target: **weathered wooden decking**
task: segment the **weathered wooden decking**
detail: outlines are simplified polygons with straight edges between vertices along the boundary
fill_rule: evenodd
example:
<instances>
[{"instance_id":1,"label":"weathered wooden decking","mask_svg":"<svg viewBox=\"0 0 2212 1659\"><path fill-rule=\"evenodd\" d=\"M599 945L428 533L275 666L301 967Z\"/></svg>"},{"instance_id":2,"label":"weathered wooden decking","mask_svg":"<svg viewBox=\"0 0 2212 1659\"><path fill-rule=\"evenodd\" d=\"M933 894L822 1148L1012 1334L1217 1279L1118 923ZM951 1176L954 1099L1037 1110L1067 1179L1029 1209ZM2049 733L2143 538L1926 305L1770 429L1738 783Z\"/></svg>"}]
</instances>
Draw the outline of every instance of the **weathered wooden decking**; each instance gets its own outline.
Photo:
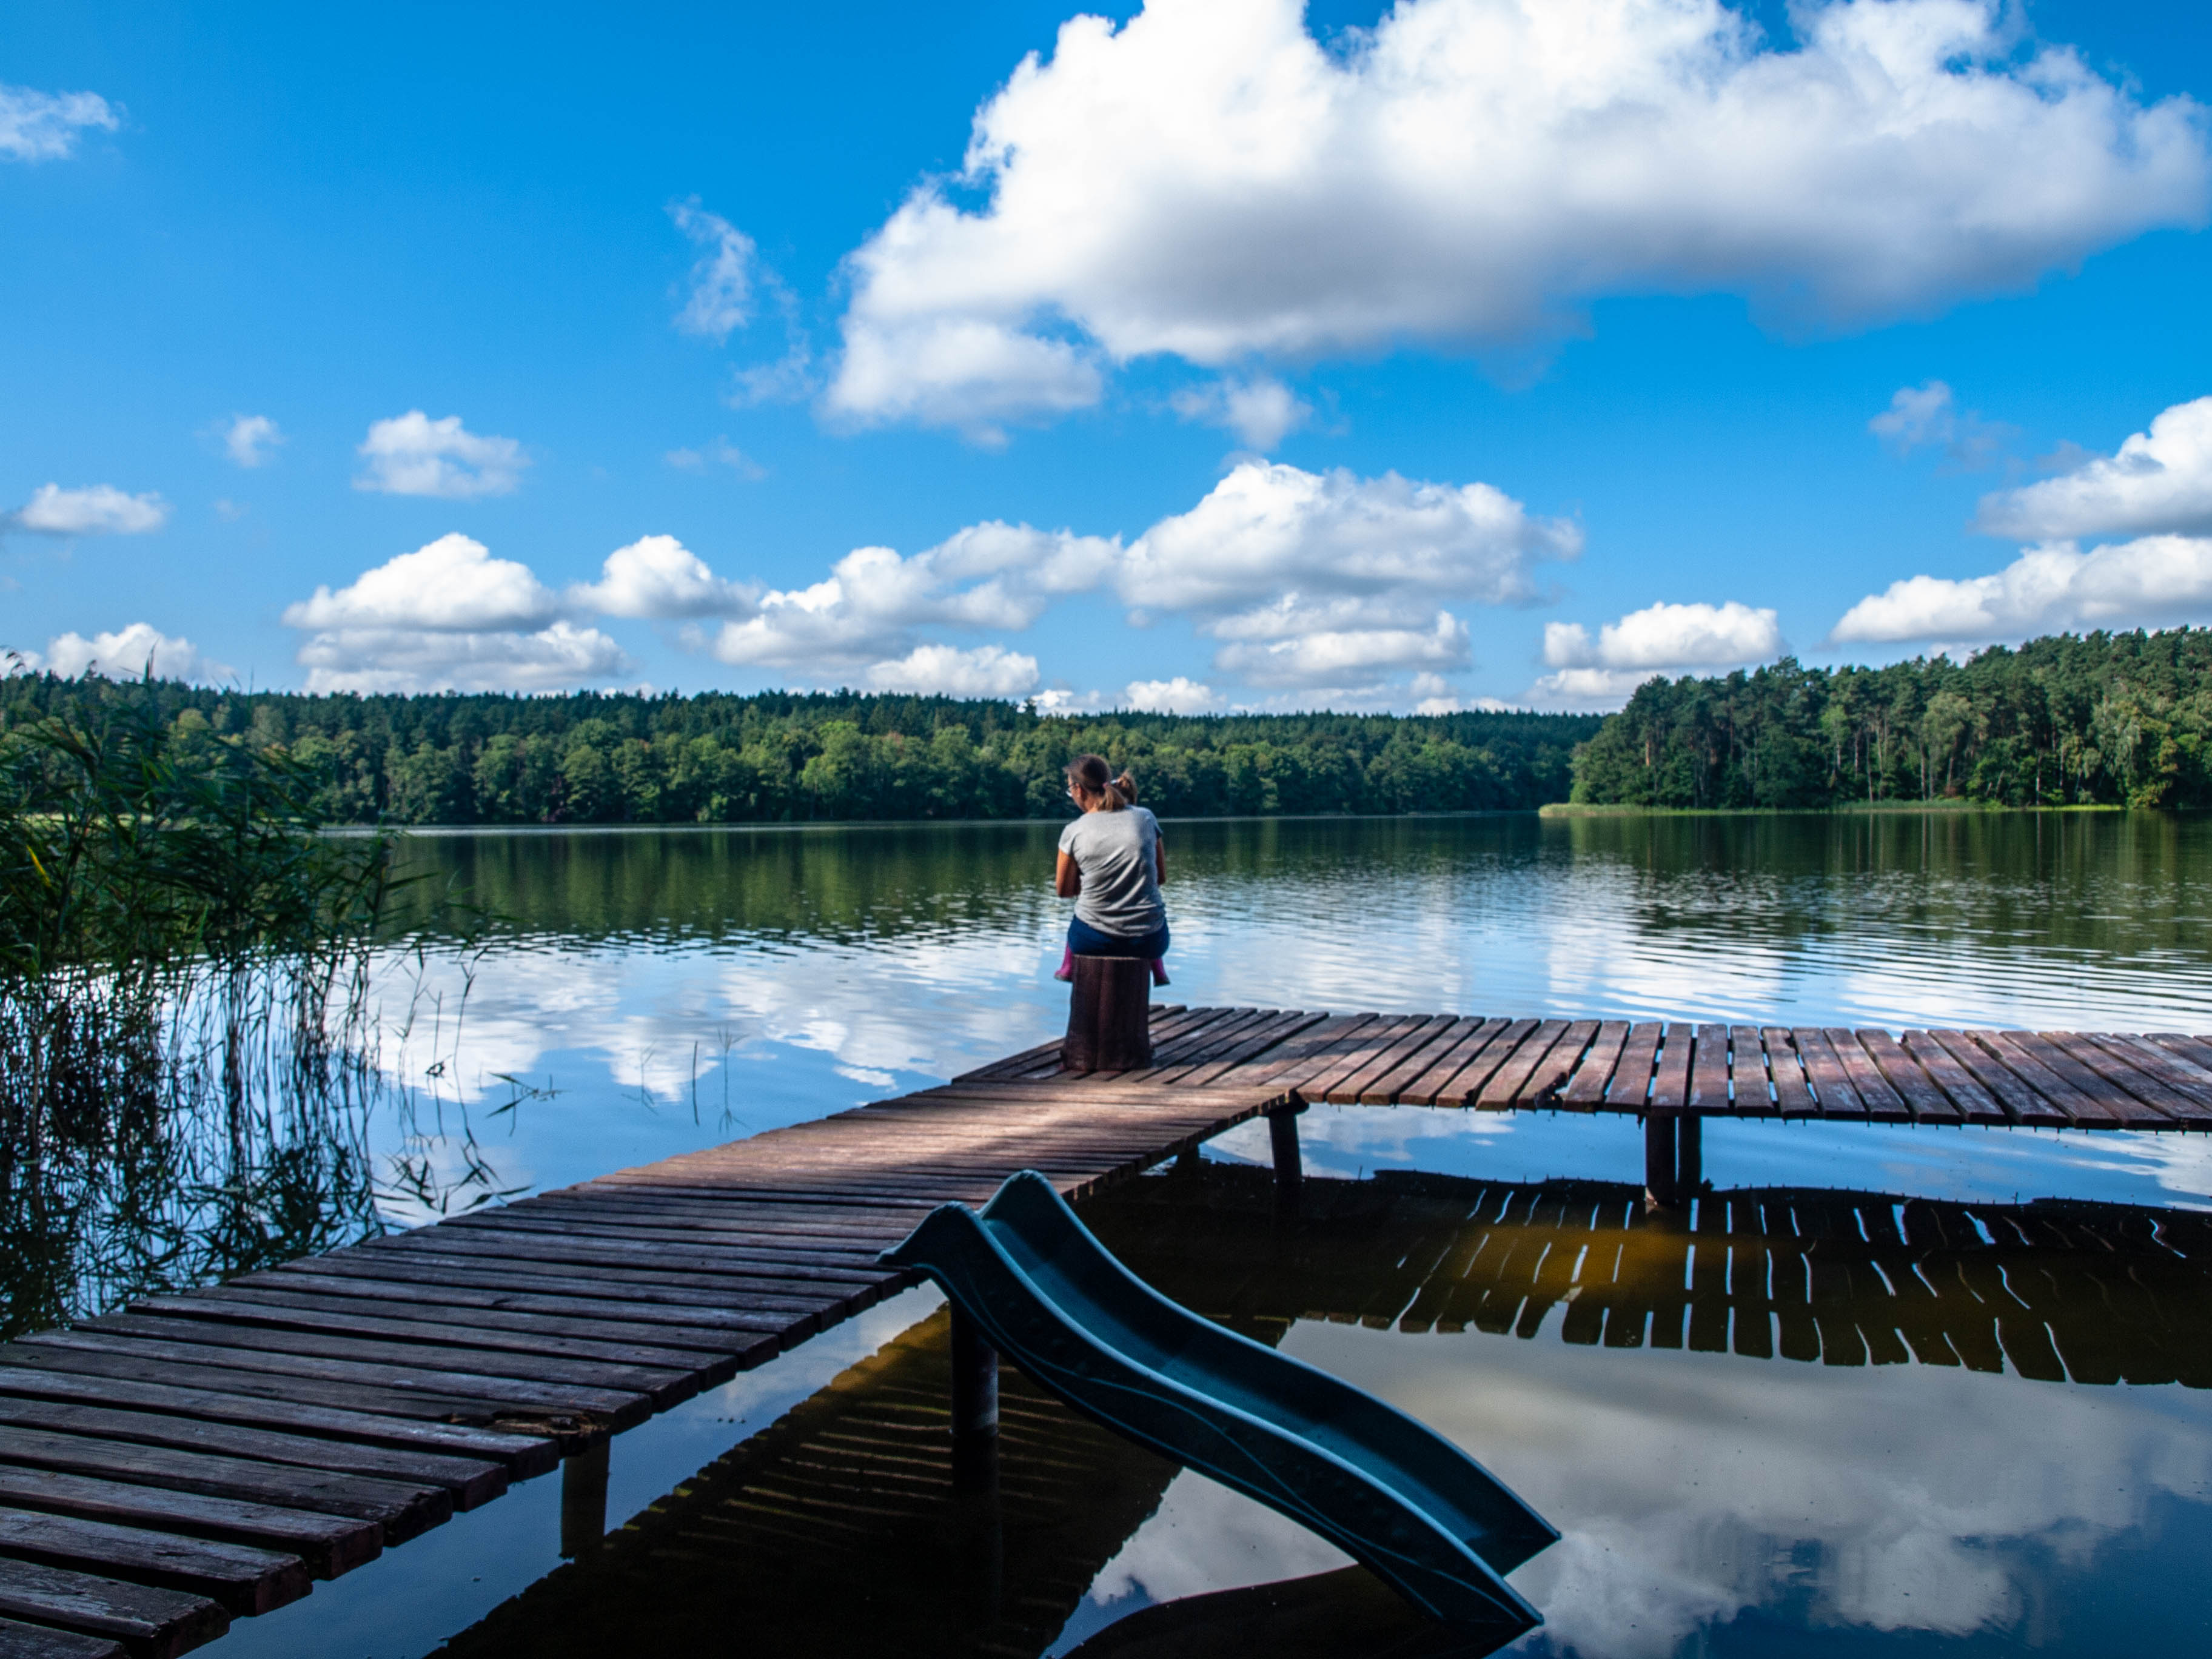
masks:
<instances>
[{"instance_id":1,"label":"weathered wooden decking","mask_svg":"<svg viewBox=\"0 0 2212 1659\"><path fill-rule=\"evenodd\" d=\"M1152 1070L1115 1074L1121 1085L1169 1083L1181 1088L1258 1086L1311 1102L1565 1110L2036 1127L2212 1130L2212 1037L2186 1035L1814 1028L1412 1015L1327 1016L1245 1009L1197 1009L1155 1023L1156 1041L1168 1039ZM1056 1075L1057 1045L1045 1044L967 1075L960 1083L1042 1082Z\"/></svg>"},{"instance_id":2,"label":"weathered wooden decking","mask_svg":"<svg viewBox=\"0 0 2212 1659\"><path fill-rule=\"evenodd\" d=\"M874 1260L936 1203L981 1200L1016 1169L1040 1169L1072 1196L1143 1169L1271 1108L1324 1101L1929 1123L2152 1129L2212 1128L2212 1039L2172 1036L1857 1031L1169 1008L1155 1011L1155 1065L1141 1073L1061 1075L1050 1043L935 1088L169 1297L0 1346L0 1656L170 1655L219 1635L233 1616L268 1611L447 1518L904 1288Z\"/></svg>"}]
</instances>

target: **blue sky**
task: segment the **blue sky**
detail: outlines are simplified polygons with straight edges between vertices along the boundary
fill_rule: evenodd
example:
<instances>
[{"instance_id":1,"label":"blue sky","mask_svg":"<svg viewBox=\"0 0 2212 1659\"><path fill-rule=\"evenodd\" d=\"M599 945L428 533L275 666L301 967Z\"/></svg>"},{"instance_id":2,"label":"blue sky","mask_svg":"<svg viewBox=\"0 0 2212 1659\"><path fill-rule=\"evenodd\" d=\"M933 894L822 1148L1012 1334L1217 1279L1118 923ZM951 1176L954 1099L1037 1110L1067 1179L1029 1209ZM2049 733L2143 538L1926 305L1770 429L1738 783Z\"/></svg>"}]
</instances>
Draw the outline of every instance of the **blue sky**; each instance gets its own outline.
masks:
<instances>
[{"instance_id":1,"label":"blue sky","mask_svg":"<svg viewBox=\"0 0 2212 1659\"><path fill-rule=\"evenodd\" d=\"M866 686L1029 696L1058 707L1611 707L1649 672L1711 672L1775 656L1877 661L2076 627L2212 622L2212 25L2202 7L1929 0L1733 10L1697 0L1410 0L1397 8L1176 0L1085 23L1069 6L693 8L0 6L0 643L35 663L321 689Z\"/></svg>"}]
</instances>

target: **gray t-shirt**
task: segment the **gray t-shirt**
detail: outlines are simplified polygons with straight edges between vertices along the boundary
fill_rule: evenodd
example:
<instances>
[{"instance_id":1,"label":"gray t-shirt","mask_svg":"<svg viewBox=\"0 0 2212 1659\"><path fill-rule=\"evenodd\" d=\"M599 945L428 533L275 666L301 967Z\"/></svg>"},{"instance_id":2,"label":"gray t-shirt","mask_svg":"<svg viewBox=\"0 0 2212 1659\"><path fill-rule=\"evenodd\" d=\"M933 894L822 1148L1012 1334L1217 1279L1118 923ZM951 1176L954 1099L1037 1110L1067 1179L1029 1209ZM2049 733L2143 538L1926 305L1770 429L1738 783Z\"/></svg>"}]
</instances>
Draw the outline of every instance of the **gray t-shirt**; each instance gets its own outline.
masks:
<instances>
[{"instance_id":1,"label":"gray t-shirt","mask_svg":"<svg viewBox=\"0 0 2212 1659\"><path fill-rule=\"evenodd\" d=\"M1157 880L1158 821L1147 809L1135 805L1118 811L1083 813L1066 826L1058 848L1075 860L1083 878L1075 912L1079 920L1103 933L1118 938L1137 938L1164 926L1166 917Z\"/></svg>"}]
</instances>

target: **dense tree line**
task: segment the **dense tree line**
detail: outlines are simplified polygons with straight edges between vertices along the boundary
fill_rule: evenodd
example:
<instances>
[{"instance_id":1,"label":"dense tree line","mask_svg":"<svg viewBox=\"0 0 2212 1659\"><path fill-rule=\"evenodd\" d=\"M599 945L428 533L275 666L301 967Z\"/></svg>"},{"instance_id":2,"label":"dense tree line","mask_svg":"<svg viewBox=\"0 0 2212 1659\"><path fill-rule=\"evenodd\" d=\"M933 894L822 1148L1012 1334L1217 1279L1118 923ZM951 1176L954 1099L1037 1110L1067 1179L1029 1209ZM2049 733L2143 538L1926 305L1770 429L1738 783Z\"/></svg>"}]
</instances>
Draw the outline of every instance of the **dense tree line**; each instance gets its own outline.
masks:
<instances>
[{"instance_id":1,"label":"dense tree line","mask_svg":"<svg viewBox=\"0 0 2212 1659\"><path fill-rule=\"evenodd\" d=\"M853 819L1060 817L1066 810L1060 769L1073 754L1091 750L1137 770L1146 803L1165 815L1375 813L1530 808L1566 796L1572 749L1598 730L1596 716L1478 713L1429 717L1312 714L1194 718L1126 713L1066 719L1008 702L854 694L492 696L313 696L16 674L0 683L0 728L58 714L89 726L113 706L152 704L184 747L232 741L284 755L320 778L316 809L332 821L459 823L730 823Z\"/></svg>"},{"instance_id":2,"label":"dense tree line","mask_svg":"<svg viewBox=\"0 0 2212 1659\"><path fill-rule=\"evenodd\" d=\"M1877 668L1808 669L1792 659L1723 677L1648 681L1574 757L1574 801L1686 807L1819 808L1856 803L1959 799L2008 805L2118 805L2180 808L2212 806L2212 629L2057 635L1983 651L1962 664L1938 655Z\"/></svg>"}]
</instances>

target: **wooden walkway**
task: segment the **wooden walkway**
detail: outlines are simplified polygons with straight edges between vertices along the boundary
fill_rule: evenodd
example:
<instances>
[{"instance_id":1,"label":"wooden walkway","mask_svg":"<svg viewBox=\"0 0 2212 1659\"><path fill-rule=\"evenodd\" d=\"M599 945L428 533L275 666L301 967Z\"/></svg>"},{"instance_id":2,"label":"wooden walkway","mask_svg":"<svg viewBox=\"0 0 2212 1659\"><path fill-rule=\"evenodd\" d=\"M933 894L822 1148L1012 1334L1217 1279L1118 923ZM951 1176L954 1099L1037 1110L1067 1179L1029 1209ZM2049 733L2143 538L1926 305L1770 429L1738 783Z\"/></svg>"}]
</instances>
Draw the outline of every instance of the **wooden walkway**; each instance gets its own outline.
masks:
<instances>
[{"instance_id":1,"label":"wooden walkway","mask_svg":"<svg viewBox=\"0 0 2212 1659\"><path fill-rule=\"evenodd\" d=\"M2212 1037L2170 1034L1852 1030L1415 1015L1328 1016L1246 1009L1194 1009L1155 1023L1155 1035L1176 1038L1152 1071L1115 1074L1122 1085L1170 1083L1180 1088L1256 1086L1312 1102L1846 1121L1862 1122L2146 1130L2212 1129ZM1056 1076L1056 1042L1009 1058L959 1081L1040 1083ZM1196 1039L1209 1045L1195 1060L1182 1045ZM1063 1079L1061 1091L1095 1085Z\"/></svg>"},{"instance_id":2,"label":"wooden walkway","mask_svg":"<svg viewBox=\"0 0 2212 1659\"><path fill-rule=\"evenodd\" d=\"M176 1654L221 1633L234 1616L265 1612L619 1431L810 1337L908 1284L874 1260L936 1203L982 1200L1014 1170L1040 1169L1072 1197L1139 1171L1270 1108L1322 1101L2130 1129L2212 1128L2212 1040L2172 1036L1844 1031L1164 1007L1155 1011L1155 1065L1145 1073L1064 1077L1048 1044L939 1087L122 1310L0 1346L0 1655L79 1659Z\"/></svg>"}]
</instances>

